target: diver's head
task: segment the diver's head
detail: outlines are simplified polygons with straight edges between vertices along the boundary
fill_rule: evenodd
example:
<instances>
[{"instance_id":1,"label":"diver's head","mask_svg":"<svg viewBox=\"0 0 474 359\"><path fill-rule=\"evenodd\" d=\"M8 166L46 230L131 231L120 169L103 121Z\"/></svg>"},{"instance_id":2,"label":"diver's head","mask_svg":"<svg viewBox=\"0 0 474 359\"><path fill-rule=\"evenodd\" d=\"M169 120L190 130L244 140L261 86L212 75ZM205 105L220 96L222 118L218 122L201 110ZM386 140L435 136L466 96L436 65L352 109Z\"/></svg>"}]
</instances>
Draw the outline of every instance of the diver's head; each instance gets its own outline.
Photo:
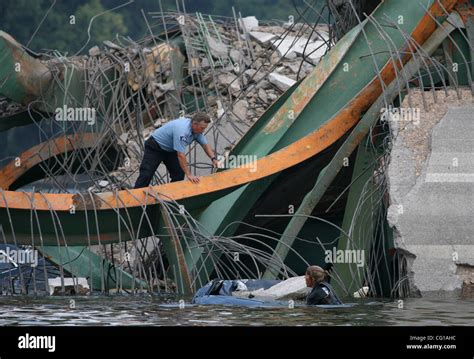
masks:
<instances>
[{"instance_id":1,"label":"diver's head","mask_svg":"<svg viewBox=\"0 0 474 359\"><path fill-rule=\"evenodd\" d=\"M314 265L308 267L305 274L306 285L311 288L313 287L324 280L328 274L329 273L319 266Z\"/></svg>"}]
</instances>

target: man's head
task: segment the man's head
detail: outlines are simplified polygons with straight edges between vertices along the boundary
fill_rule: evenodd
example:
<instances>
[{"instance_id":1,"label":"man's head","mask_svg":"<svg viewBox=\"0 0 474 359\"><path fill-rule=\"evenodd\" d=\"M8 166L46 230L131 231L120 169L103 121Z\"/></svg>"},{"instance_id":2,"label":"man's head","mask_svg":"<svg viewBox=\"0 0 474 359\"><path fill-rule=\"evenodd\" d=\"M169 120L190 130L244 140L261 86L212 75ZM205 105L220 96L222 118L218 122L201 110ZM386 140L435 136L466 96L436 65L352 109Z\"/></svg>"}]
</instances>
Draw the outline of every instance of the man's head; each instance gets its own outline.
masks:
<instances>
[{"instance_id":1,"label":"man's head","mask_svg":"<svg viewBox=\"0 0 474 359\"><path fill-rule=\"evenodd\" d=\"M314 265L308 267L305 274L306 285L311 288L315 286L317 284L323 281L328 274L324 269L318 266Z\"/></svg>"},{"instance_id":2,"label":"man's head","mask_svg":"<svg viewBox=\"0 0 474 359\"><path fill-rule=\"evenodd\" d=\"M211 121L209 116L206 114L202 112L197 112L192 118L192 132L195 133L200 134L204 132Z\"/></svg>"}]
</instances>

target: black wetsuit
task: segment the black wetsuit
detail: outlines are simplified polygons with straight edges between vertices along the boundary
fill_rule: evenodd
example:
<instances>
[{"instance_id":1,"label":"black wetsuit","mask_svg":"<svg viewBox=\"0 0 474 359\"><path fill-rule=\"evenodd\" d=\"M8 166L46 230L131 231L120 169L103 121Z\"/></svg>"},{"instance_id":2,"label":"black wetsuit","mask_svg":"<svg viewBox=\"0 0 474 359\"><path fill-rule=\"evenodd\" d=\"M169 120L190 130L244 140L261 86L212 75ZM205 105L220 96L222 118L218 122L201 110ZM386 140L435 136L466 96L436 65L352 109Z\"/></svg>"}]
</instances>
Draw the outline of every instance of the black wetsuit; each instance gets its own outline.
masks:
<instances>
[{"instance_id":1,"label":"black wetsuit","mask_svg":"<svg viewBox=\"0 0 474 359\"><path fill-rule=\"evenodd\" d=\"M314 287L310 293L307 298L306 305L337 305L342 303L336 295L333 290L331 286L326 282L321 282Z\"/></svg>"}]
</instances>

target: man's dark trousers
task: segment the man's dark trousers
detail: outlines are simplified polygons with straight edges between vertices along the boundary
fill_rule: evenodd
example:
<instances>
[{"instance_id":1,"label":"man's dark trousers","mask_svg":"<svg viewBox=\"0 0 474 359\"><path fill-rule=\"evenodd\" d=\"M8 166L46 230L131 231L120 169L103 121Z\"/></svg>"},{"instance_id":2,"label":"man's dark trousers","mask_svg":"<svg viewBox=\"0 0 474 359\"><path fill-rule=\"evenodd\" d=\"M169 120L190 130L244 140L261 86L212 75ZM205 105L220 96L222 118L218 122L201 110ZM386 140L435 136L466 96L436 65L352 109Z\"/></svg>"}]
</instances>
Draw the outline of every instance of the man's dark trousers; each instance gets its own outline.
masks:
<instances>
[{"instance_id":1,"label":"man's dark trousers","mask_svg":"<svg viewBox=\"0 0 474 359\"><path fill-rule=\"evenodd\" d=\"M184 179L185 174L180 166L176 151L168 152L162 149L152 136L147 140L145 142L145 149L143 158L139 170L139 175L134 188L138 188L147 187L150 183L160 163L163 162L168 170L171 178L171 182L179 181Z\"/></svg>"}]
</instances>

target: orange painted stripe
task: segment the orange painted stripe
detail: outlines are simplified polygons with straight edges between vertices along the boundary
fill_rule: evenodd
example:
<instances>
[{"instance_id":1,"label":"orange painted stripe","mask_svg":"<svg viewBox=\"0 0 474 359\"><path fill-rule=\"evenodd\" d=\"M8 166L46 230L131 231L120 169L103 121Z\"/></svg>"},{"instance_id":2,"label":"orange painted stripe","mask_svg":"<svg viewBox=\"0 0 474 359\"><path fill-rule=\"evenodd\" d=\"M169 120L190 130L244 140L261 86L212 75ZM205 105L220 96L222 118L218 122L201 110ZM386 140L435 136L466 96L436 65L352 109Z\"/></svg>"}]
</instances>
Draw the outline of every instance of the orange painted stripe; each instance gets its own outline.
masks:
<instances>
[{"instance_id":1,"label":"orange painted stripe","mask_svg":"<svg viewBox=\"0 0 474 359\"><path fill-rule=\"evenodd\" d=\"M20 161L20 165L16 166L17 160L12 161L0 170L0 188L6 189L31 168L45 160L54 156L67 152L83 148L90 148L97 144L99 138L99 134L87 133L68 135L50 140L37 145L24 152L18 157Z\"/></svg>"}]
</instances>

